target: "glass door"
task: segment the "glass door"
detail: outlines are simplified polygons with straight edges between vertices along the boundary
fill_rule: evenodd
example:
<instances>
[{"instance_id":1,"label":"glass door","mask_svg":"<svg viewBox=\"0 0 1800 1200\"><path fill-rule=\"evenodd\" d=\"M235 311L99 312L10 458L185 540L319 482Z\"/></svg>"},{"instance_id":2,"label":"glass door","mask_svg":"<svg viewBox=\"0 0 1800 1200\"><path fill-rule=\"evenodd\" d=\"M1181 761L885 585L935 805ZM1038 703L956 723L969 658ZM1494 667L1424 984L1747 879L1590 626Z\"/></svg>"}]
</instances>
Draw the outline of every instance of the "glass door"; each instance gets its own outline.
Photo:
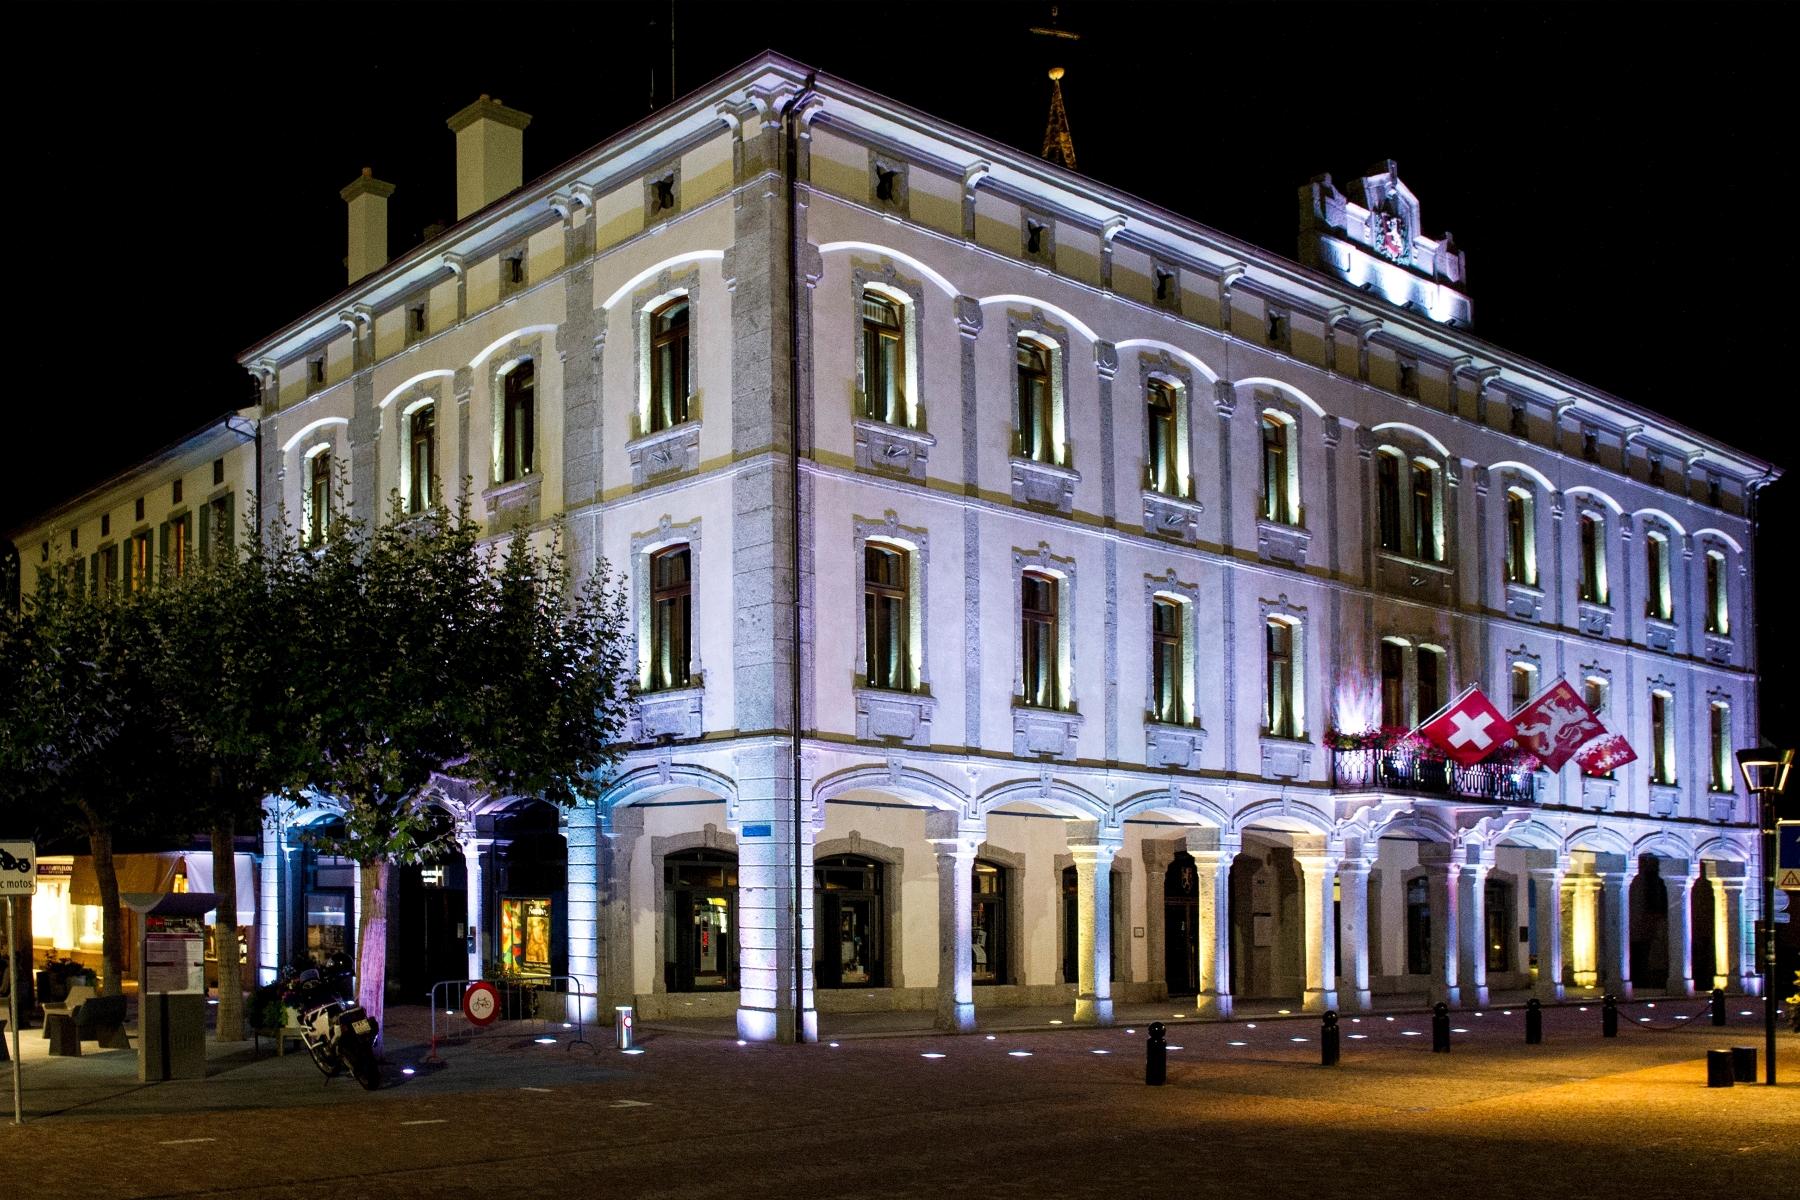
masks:
<instances>
[{"instance_id":1,"label":"glass door","mask_svg":"<svg viewBox=\"0 0 1800 1200\"><path fill-rule=\"evenodd\" d=\"M972 981L976 984L995 985L1009 982L1007 967L1005 873L1003 867L978 859L973 866L972 940Z\"/></svg>"},{"instance_id":2,"label":"glass door","mask_svg":"<svg viewBox=\"0 0 1800 1200\"><path fill-rule=\"evenodd\" d=\"M879 862L854 856L834 856L815 863L815 981L818 988L885 987L881 898L882 870Z\"/></svg>"}]
</instances>

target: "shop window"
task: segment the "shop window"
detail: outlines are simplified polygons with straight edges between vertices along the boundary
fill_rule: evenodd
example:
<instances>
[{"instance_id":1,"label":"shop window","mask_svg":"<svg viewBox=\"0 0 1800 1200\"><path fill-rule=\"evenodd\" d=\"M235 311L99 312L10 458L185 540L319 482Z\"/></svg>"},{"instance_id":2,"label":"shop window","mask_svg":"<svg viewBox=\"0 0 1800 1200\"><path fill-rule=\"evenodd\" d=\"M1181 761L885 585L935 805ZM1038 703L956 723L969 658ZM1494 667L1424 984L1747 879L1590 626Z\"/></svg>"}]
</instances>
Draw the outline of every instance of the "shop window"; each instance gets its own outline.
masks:
<instances>
[{"instance_id":1,"label":"shop window","mask_svg":"<svg viewBox=\"0 0 1800 1200\"><path fill-rule=\"evenodd\" d=\"M862 388L866 415L870 419L896 425L907 425L905 341L901 307L898 303L871 290L863 292Z\"/></svg>"},{"instance_id":2,"label":"shop window","mask_svg":"<svg viewBox=\"0 0 1800 1200\"><path fill-rule=\"evenodd\" d=\"M978 858L973 864L971 929L972 951L972 981L979 986L1011 983L1008 960L1006 871L1002 866Z\"/></svg>"},{"instance_id":3,"label":"shop window","mask_svg":"<svg viewBox=\"0 0 1800 1200\"><path fill-rule=\"evenodd\" d=\"M1729 634L1729 621L1726 562L1724 555L1718 551L1708 551L1705 558L1706 618L1706 632L1722 635Z\"/></svg>"},{"instance_id":4,"label":"shop window","mask_svg":"<svg viewBox=\"0 0 1800 1200\"><path fill-rule=\"evenodd\" d=\"M1016 349L1016 366L1020 457L1050 463L1057 463L1054 396L1052 390L1051 351L1031 340L1019 340Z\"/></svg>"},{"instance_id":5,"label":"shop window","mask_svg":"<svg viewBox=\"0 0 1800 1200\"><path fill-rule=\"evenodd\" d=\"M1507 581L1534 587L1537 581L1537 567L1535 553L1535 534L1534 501L1531 493L1521 488L1510 488L1506 493L1506 527L1505 568Z\"/></svg>"},{"instance_id":6,"label":"shop window","mask_svg":"<svg viewBox=\"0 0 1800 1200\"><path fill-rule=\"evenodd\" d=\"M901 548L870 542L865 545L864 580L864 632L866 653L865 678L869 687L905 691L911 688L909 636L911 621L907 553Z\"/></svg>"},{"instance_id":7,"label":"shop window","mask_svg":"<svg viewBox=\"0 0 1800 1200\"><path fill-rule=\"evenodd\" d=\"M650 562L652 607L649 690L657 690L688 687L690 683L692 596L690 547L683 545L663 550L653 555Z\"/></svg>"},{"instance_id":8,"label":"shop window","mask_svg":"<svg viewBox=\"0 0 1800 1200\"><path fill-rule=\"evenodd\" d=\"M1646 616L1665 621L1673 620L1673 610L1668 539L1662 533L1650 532L1645 539L1647 591L1646 600Z\"/></svg>"},{"instance_id":9,"label":"shop window","mask_svg":"<svg viewBox=\"0 0 1800 1200\"><path fill-rule=\"evenodd\" d=\"M650 432L674 427L688 421L691 390L690 357L690 307L687 297L680 296L663 305L650 315L651 370L650 391Z\"/></svg>"},{"instance_id":10,"label":"shop window","mask_svg":"<svg viewBox=\"0 0 1800 1200\"><path fill-rule=\"evenodd\" d=\"M353 955L355 938L354 924L355 894L359 881L354 860L309 846L304 853L303 875L305 924L305 954L321 966L331 954ZM325 842L340 839L346 834L342 821L334 821L318 828L318 837Z\"/></svg>"},{"instance_id":11,"label":"shop window","mask_svg":"<svg viewBox=\"0 0 1800 1200\"><path fill-rule=\"evenodd\" d=\"M1422 876L1408 881L1406 885L1406 945L1408 974L1429 975L1431 971L1431 921L1428 880Z\"/></svg>"},{"instance_id":12,"label":"shop window","mask_svg":"<svg viewBox=\"0 0 1800 1200\"><path fill-rule=\"evenodd\" d=\"M1609 601L1606 577L1604 526L1602 518L1594 514L1583 513L1579 522L1580 556L1579 586L1581 599L1596 604L1605 604Z\"/></svg>"},{"instance_id":13,"label":"shop window","mask_svg":"<svg viewBox=\"0 0 1800 1200\"><path fill-rule=\"evenodd\" d=\"M535 468L535 374L533 361L525 358L504 375L501 470L499 482L511 482L528 476Z\"/></svg>"},{"instance_id":14,"label":"shop window","mask_svg":"<svg viewBox=\"0 0 1800 1200\"><path fill-rule=\"evenodd\" d=\"M665 989L675 993L735 990L738 971L736 939L737 856L719 851L692 851L664 858L664 911Z\"/></svg>"},{"instance_id":15,"label":"shop window","mask_svg":"<svg viewBox=\"0 0 1800 1200\"><path fill-rule=\"evenodd\" d=\"M422 512L434 503L436 492L435 466L436 462L436 437L435 404L427 404L415 410L407 417L409 450L408 511Z\"/></svg>"},{"instance_id":16,"label":"shop window","mask_svg":"<svg viewBox=\"0 0 1800 1200\"><path fill-rule=\"evenodd\" d=\"M816 935L815 940L816 981L819 988L888 987L885 976L885 915L883 909L883 865L873 860L850 854L819 859L815 864Z\"/></svg>"}]
</instances>

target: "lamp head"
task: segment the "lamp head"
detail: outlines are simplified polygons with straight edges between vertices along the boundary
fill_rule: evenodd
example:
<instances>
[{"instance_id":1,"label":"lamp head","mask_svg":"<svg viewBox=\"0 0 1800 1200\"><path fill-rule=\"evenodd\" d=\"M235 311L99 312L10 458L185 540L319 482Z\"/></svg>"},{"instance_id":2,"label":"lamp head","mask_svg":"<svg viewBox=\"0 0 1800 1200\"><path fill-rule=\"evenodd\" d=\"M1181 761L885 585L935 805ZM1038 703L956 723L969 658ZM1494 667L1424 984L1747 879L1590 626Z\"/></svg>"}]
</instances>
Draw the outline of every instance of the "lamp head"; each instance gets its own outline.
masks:
<instances>
[{"instance_id":1,"label":"lamp head","mask_svg":"<svg viewBox=\"0 0 1800 1200\"><path fill-rule=\"evenodd\" d=\"M1738 750L1736 757L1748 789L1755 793L1782 793L1785 789L1794 756L1793 749L1776 749L1771 746Z\"/></svg>"}]
</instances>

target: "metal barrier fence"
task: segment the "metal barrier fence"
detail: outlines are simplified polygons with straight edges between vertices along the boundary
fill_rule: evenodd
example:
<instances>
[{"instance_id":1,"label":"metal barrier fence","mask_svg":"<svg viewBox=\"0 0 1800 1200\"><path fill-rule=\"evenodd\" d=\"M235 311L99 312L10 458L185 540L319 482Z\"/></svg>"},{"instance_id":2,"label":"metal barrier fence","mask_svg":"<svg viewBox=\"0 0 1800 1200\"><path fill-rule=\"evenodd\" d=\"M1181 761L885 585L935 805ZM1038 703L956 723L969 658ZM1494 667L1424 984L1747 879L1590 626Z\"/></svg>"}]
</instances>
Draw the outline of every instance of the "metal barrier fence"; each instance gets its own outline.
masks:
<instances>
[{"instance_id":1,"label":"metal barrier fence","mask_svg":"<svg viewBox=\"0 0 1800 1200\"><path fill-rule=\"evenodd\" d=\"M443 1062L437 1052L439 1045L465 1044L488 1030L527 1035L544 1033L552 1027L575 1029L575 1037L563 1045L568 1049L578 1045L593 1049L585 1039L585 1028L596 997L571 975L535 978L529 986L509 981L458 979L439 981L430 988L431 1028L430 1051L424 1061ZM473 983L489 983L501 993L498 1016L490 1026L478 1026L469 1021L462 1008L464 995ZM544 1011L548 1005L560 1005L561 1013Z\"/></svg>"}]
</instances>

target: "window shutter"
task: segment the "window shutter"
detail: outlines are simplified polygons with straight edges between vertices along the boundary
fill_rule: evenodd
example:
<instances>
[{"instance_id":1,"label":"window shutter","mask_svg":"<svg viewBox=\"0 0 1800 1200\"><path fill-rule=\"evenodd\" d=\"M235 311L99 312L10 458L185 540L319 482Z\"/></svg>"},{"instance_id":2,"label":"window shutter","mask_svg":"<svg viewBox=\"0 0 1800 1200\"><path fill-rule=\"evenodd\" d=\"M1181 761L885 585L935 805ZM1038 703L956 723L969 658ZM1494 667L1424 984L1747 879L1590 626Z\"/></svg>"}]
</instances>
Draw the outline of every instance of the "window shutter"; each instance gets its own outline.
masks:
<instances>
[{"instance_id":1,"label":"window shutter","mask_svg":"<svg viewBox=\"0 0 1800 1200\"><path fill-rule=\"evenodd\" d=\"M209 532L211 504L200 504L197 516L199 528L199 561L204 565L210 561L210 539Z\"/></svg>"},{"instance_id":2,"label":"window shutter","mask_svg":"<svg viewBox=\"0 0 1800 1200\"><path fill-rule=\"evenodd\" d=\"M89 575L91 582L91 593L97 595L100 589L100 576L99 567L100 559L99 552L95 551L89 555L90 570Z\"/></svg>"},{"instance_id":3,"label":"window shutter","mask_svg":"<svg viewBox=\"0 0 1800 1200\"><path fill-rule=\"evenodd\" d=\"M160 524L158 544L158 564L157 577L159 582L167 580L169 573L170 551L170 524L166 521Z\"/></svg>"},{"instance_id":4,"label":"window shutter","mask_svg":"<svg viewBox=\"0 0 1800 1200\"><path fill-rule=\"evenodd\" d=\"M227 492L224 498L222 529L218 533L223 545L231 551L235 551L235 538L234 534L235 516L235 497L233 493Z\"/></svg>"}]
</instances>

